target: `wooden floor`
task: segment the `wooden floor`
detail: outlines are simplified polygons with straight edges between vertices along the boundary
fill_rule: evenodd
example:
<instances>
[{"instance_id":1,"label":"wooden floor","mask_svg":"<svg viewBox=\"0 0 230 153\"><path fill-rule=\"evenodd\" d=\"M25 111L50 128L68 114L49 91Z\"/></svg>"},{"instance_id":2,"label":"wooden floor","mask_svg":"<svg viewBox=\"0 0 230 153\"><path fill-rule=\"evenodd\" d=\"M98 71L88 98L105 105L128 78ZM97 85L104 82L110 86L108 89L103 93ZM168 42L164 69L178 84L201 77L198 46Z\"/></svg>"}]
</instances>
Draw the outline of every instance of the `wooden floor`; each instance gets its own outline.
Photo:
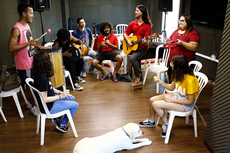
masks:
<instances>
[{"instance_id":1,"label":"wooden floor","mask_svg":"<svg viewBox=\"0 0 230 153\"><path fill-rule=\"evenodd\" d=\"M3 110L8 122L5 124L0 115L0 152L9 153L33 153L40 152L47 153L56 152L71 153L76 143L84 137L93 137L101 135L120 127L130 122L137 123L146 119L149 114L148 102L149 98L155 95L155 84L152 80L154 73L150 72L147 78L145 89L141 90L130 91L130 83L124 82L115 83L110 79L103 81L97 80L95 76L88 74L86 79L86 83L81 85L84 87L84 91L75 91L71 90L71 94L75 96L76 100L79 104L79 108L73 117L78 134L78 138L75 138L71 129L66 134L62 133L55 129L55 127L51 120L46 120L45 139L45 144L40 147L40 132L37 136L35 132L36 128L36 119L27 107L20 94L19 95L21 106L24 114L24 118L20 118L13 100L12 98L7 98L3 99ZM148 138L152 141L152 145L143 147L128 151L120 151L126 153L150 153L155 152L159 153L163 152L180 153L196 153L200 152L204 153L208 151L203 143L206 128L203 123L200 117L198 115L198 138L194 137L193 123L191 118L190 121L190 125L186 127L184 118L175 118L169 142L169 144L164 144L164 140L160 136L162 132L161 126L157 126L154 128L141 128L145 133L143 137ZM197 105L205 120L207 121L211 102L211 97L213 89L213 84L208 84L204 89L199 98Z\"/></svg>"}]
</instances>

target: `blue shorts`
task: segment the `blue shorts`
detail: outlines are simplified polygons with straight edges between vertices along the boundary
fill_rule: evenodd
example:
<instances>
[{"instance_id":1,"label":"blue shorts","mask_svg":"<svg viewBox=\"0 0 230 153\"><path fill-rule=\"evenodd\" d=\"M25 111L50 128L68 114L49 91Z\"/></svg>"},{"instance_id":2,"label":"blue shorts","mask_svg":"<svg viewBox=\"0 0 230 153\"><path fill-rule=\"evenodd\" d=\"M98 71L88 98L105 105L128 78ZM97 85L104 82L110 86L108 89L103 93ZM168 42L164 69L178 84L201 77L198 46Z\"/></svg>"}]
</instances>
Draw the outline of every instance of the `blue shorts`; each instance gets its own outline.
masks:
<instances>
[{"instance_id":1,"label":"blue shorts","mask_svg":"<svg viewBox=\"0 0 230 153\"><path fill-rule=\"evenodd\" d=\"M193 103L194 104L188 105L182 104L182 105L186 111L187 112L191 111L192 108L195 103L195 99ZM183 96L177 92L173 93L177 96L177 99L189 99L187 97Z\"/></svg>"}]
</instances>

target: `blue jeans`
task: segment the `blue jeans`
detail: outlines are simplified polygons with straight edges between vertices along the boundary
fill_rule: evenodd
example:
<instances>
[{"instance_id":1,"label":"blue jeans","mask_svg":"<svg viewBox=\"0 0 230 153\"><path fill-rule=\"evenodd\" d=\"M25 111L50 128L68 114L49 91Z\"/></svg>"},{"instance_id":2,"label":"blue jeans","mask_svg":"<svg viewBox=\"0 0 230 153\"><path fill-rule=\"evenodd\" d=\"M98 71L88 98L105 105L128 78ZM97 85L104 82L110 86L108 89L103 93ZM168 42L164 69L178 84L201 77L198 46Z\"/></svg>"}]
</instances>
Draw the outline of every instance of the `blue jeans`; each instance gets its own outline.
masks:
<instances>
[{"instance_id":1,"label":"blue jeans","mask_svg":"<svg viewBox=\"0 0 230 153\"><path fill-rule=\"evenodd\" d=\"M87 70L87 66L88 64L86 58L85 60L83 56L84 62L84 66L83 64L82 72L86 72ZM93 58L93 60L96 55L92 55L92 51L94 50L89 50L87 56L89 56ZM94 71L94 69L95 69L93 65L91 63L91 67L90 65L89 71Z\"/></svg>"},{"instance_id":2,"label":"blue jeans","mask_svg":"<svg viewBox=\"0 0 230 153\"><path fill-rule=\"evenodd\" d=\"M58 100L54 102L53 106L50 111L51 114L57 113L68 109L70 110L71 116L73 116L77 110L79 106L79 104L75 101L75 97L69 99L67 98L63 98ZM68 122L68 117L65 115L62 120L61 123L61 125L66 126ZM61 118L60 116L59 120Z\"/></svg>"}]
</instances>

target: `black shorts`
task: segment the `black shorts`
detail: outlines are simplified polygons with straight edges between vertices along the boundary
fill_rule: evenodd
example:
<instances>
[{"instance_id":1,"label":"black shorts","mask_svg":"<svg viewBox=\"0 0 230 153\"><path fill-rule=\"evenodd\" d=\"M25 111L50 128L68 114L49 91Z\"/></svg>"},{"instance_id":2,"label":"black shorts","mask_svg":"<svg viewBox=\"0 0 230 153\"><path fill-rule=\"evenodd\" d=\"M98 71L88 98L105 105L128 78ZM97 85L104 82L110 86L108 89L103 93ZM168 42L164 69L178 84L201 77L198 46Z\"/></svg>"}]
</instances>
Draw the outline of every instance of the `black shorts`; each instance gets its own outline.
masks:
<instances>
[{"instance_id":1,"label":"black shorts","mask_svg":"<svg viewBox=\"0 0 230 153\"><path fill-rule=\"evenodd\" d=\"M120 54L119 52L113 51L104 51L106 52L101 52L97 53L97 54L94 59L98 60L100 64L103 60L107 60L116 61L114 60L116 56Z\"/></svg>"}]
</instances>

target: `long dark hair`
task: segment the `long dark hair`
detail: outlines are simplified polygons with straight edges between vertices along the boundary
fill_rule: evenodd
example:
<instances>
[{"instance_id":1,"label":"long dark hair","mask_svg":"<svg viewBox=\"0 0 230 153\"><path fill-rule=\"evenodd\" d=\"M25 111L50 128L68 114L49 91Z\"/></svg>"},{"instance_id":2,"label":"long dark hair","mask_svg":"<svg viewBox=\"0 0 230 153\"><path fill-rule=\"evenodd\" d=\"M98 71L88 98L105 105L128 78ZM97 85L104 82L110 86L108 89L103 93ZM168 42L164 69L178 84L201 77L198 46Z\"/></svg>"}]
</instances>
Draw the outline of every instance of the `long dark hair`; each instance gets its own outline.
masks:
<instances>
[{"instance_id":1,"label":"long dark hair","mask_svg":"<svg viewBox=\"0 0 230 153\"><path fill-rule=\"evenodd\" d=\"M187 14L182 14L181 17L183 16L185 19L186 24L187 22L187 27L184 34L190 33L190 32L194 30L193 26L193 22L191 16Z\"/></svg>"},{"instance_id":2,"label":"long dark hair","mask_svg":"<svg viewBox=\"0 0 230 153\"><path fill-rule=\"evenodd\" d=\"M99 31L102 32L100 33L104 35L106 33L104 32L105 26L108 26L110 29L110 33L111 35L113 31L113 27L111 23L109 22L102 22L99 27Z\"/></svg>"},{"instance_id":3,"label":"long dark hair","mask_svg":"<svg viewBox=\"0 0 230 153\"><path fill-rule=\"evenodd\" d=\"M189 68L187 57L185 55L179 54L180 55L175 55L172 59L173 64L174 66L174 70L172 72L172 77L171 75L172 80L176 82L178 81L182 82L184 80L185 74L194 75L193 72L192 68L190 66Z\"/></svg>"},{"instance_id":4,"label":"long dark hair","mask_svg":"<svg viewBox=\"0 0 230 153\"><path fill-rule=\"evenodd\" d=\"M48 54L44 51L40 51L39 53L34 56L32 71L32 76L35 77L41 75L47 75L45 76L50 77L54 75L53 65Z\"/></svg>"},{"instance_id":5,"label":"long dark hair","mask_svg":"<svg viewBox=\"0 0 230 153\"><path fill-rule=\"evenodd\" d=\"M147 10L146 6L142 5L138 5L137 7L142 13L142 17L143 21L147 24L150 24L152 27L152 23L150 18L149 15L148 8Z\"/></svg>"}]
</instances>

